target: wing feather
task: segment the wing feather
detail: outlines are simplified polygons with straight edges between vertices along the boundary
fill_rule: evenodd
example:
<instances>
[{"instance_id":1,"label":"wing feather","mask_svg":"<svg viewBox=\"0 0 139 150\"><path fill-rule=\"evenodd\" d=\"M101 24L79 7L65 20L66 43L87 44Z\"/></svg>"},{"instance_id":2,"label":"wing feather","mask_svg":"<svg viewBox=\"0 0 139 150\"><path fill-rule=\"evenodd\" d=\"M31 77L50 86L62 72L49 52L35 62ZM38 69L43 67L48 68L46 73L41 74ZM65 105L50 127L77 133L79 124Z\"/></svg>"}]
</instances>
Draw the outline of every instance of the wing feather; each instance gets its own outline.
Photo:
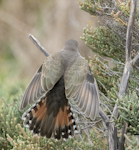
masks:
<instances>
[{"instance_id":1,"label":"wing feather","mask_svg":"<svg viewBox=\"0 0 139 150\"><path fill-rule=\"evenodd\" d=\"M37 100L46 93L52 89L57 82L61 77L62 76L64 71L63 66L61 62L61 58L60 53L56 53L52 55L51 55L45 59L44 63L41 66L35 74L28 86L26 90L21 103L20 110L24 109L28 104L31 104Z\"/></svg>"},{"instance_id":2,"label":"wing feather","mask_svg":"<svg viewBox=\"0 0 139 150\"><path fill-rule=\"evenodd\" d=\"M65 93L67 98L69 99L73 99L77 105L85 115L93 120L95 119L98 114L99 110L99 98L98 89L96 81L86 60L81 57L80 57L73 62L69 63L64 75L65 87Z\"/></svg>"},{"instance_id":3,"label":"wing feather","mask_svg":"<svg viewBox=\"0 0 139 150\"><path fill-rule=\"evenodd\" d=\"M93 102L92 95L92 88L90 84L88 82L88 97L87 102L86 111L85 112L86 116L89 116L90 118L90 112L92 105L93 107L92 102Z\"/></svg>"},{"instance_id":4,"label":"wing feather","mask_svg":"<svg viewBox=\"0 0 139 150\"><path fill-rule=\"evenodd\" d=\"M89 92L89 87L87 82L86 84L86 92L84 100L84 103L82 107L83 107L82 110L85 114L85 112L87 107L88 98Z\"/></svg>"},{"instance_id":5,"label":"wing feather","mask_svg":"<svg viewBox=\"0 0 139 150\"><path fill-rule=\"evenodd\" d=\"M33 102L39 99L39 97L43 95L45 92L42 88L40 84L37 84L40 82L41 78L42 64L41 66L35 74L28 86L26 90L21 103L20 110L24 109L27 105L32 103ZM36 89L37 85L39 90L37 92L37 87Z\"/></svg>"}]
</instances>

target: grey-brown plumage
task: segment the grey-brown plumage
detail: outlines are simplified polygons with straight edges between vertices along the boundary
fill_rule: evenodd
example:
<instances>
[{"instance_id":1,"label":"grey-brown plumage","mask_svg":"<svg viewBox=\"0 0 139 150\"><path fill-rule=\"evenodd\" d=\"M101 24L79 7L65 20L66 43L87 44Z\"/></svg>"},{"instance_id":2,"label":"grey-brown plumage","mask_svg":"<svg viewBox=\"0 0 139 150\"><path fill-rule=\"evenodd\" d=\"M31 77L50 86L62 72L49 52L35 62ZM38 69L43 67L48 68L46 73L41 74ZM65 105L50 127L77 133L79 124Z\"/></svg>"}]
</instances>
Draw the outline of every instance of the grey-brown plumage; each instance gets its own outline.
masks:
<instances>
[{"instance_id":1,"label":"grey-brown plumage","mask_svg":"<svg viewBox=\"0 0 139 150\"><path fill-rule=\"evenodd\" d=\"M25 92L24 96L22 100L20 110L24 109L27 105L32 103L41 98L41 99L28 110L24 113L22 117L26 126L35 133L39 134L48 138L53 134L56 139L60 139L61 138L66 139L69 137L73 136L77 129L73 115L67 100L71 99L75 101L75 102L82 112L84 112L86 116L94 120L98 114L99 110L99 96L97 84L95 79L86 60L81 56L78 50L78 42L74 40L70 40L65 43L64 47L61 51L51 55L47 58L39 69L34 76Z\"/></svg>"}]
</instances>

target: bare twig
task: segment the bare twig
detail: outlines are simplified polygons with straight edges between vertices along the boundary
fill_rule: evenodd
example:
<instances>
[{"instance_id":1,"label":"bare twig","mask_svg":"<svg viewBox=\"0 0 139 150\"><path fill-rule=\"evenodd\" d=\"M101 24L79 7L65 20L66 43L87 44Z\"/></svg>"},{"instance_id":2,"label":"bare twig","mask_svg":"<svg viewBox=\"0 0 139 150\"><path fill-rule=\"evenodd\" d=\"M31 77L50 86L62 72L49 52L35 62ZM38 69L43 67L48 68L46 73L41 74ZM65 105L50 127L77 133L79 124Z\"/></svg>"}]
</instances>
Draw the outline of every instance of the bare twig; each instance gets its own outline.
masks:
<instances>
[{"instance_id":1,"label":"bare twig","mask_svg":"<svg viewBox=\"0 0 139 150\"><path fill-rule=\"evenodd\" d=\"M112 116L112 113L110 109L109 109L107 105L101 102L100 104L104 106L109 112Z\"/></svg>"},{"instance_id":2,"label":"bare twig","mask_svg":"<svg viewBox=\"0 0 139 150\"><path fill-rule=\"evenodd\" d=\"M28 136L27 135L23 129L20 124L17 124L17 125L19 128L21 132L24 136L25 137L28 139Z\"/></svg>"},{"instance_id":3,"label":"bare twig","mask_svg":"<svg viewBox=\"0 0 139 150\"><path fill-rule=\"evenodd\" d=\"M137 0L132 0L131 3L131 8L129 20L128 25L126 37L126 62L130 62L131 58L131 45L132 41L133 27L135 19L136 7Z\"/></svg>"},{"instance_id":4,"label":"bare twig","mask_svg":"<svg viewBox=\"0 0 139 150\"><path fill-rule=\"evenodd\" d=\"M9 134L6 134L8 142L9 141L13 146L13 143L16 147L17 145L17 143L11 138Z\"/></svg>"},{"instance_id":5,"label":"bare twig","mask_svg":"<svg viewBox=\"0 0 139 150\"><path fill-rule=\"evenodd\" d=\"M33 43L37 46L46 57L50 56L49 55L45 48L39 43L41 42L38 42L38 41L33 35L29 34L29 37Z\"/></svg>"},{"instance_id":6,"label":"bare twig","mask_svg":"<svg viewBox=\"0 0 139 150\"><path fill-rule=\"evenodd\" d=\"M124 126L122 130L122 134L120 140L119 146L119 150L123 150L124 149L125 137L124 135L127 133L128 123L126 122L125 121Z\"/></svg>"},{"instance_id":7,"label":"bare twig","mask_svg":"<svg viewBox=\"0 0 139 150\"><path fill-rule=\"evenodd\" d=\"M109 119L105 113L106 112L102 112L104 111L100 108L99 110L99 114L105 123L107 127L109 123Z\"/></svg>"},{"instance_id":8,"label":"bare twig","mask_svg":"<svg viewBox=\"0 0 139 150\"><path fill-rule=\"evenodd\" d=\"M132 143L132 142L128 137L126 134L124 136L128 142Z\"/></svg>"},{"instance_id":9,"label":"bare twig","mask_svg":"<svg viewBox=\"0 0 139 150\"><path fill-rule=\"evenodd\" d=\"M134 66L139 59L139 52L131 62L132 65Z\"/></svg>"}]
</instances>

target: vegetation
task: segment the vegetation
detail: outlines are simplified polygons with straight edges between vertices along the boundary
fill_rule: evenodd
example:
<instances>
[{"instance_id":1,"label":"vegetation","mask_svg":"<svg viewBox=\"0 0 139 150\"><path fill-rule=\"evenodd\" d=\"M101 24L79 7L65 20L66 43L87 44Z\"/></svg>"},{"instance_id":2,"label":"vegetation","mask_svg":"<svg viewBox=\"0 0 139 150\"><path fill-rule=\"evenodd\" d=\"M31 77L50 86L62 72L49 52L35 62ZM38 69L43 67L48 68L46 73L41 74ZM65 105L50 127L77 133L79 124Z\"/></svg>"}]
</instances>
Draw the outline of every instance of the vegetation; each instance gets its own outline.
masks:
<instances>
[{"instance_id":1,"label":"vegetation","mask_svg":"<svg viewBox=\"0 0 139 150\"><path fill-rule=\"evenodd\" d=\"M125 64L125 57L126 35L131 6L131 0L107 0L109 1L101 0L87 0L81 1L79 0L79 5L81 9L87 12L94 17L96 16L100 16L100 20L99 27L95 29L92 27L87 25L83 30L83 34L81 38L90 49L91 51L95 52L95 58L90 57L88 61L92 71L98 83L100 91L100 104L102 109L110 120L116 124L117 130L117 143L119 147L121 141L121 137L125 137L124 145L124 149L129 150L135 150L139 149L139 143L138 139L139 131L139 67L139 61L133 66L128 83L127 91L122 97L118 95ZM53 139L47 139L36 135L32 135L27 128L24 128L22 122L21 117L23 113L19 111L19 107L25 88L25 80L20 81L16 80L14 76L18 72L17 68L21 65L16 63L15 59L12 53L8 52L9 53L1 52L0 58L1 57L0 63L4 63L0 76L0 149L5 150L11 149L16 150L24 149L28 150L32 149L37 150L45 149L60 150L74 150L78 149L87 150L97 150L108 149L108 144L107 139L109 135L107 124L103 122L103 118L99 117L94 121L84 117L84 116L77 108L72 101L71 101L77 120L79 133L73 138L66 141L56 141ZM139 36L139 8L137 8L133 30L131 57L133 59L138 53L139 46L138 42ZM112 115L115 104L117 105L119 114L118 118ZM127 127L124 132L124 136L122 132L126 122ZM4 66L8 67L7 72ZM9 49L8 45L6 49Z\"/></svg>"}]
</instances>

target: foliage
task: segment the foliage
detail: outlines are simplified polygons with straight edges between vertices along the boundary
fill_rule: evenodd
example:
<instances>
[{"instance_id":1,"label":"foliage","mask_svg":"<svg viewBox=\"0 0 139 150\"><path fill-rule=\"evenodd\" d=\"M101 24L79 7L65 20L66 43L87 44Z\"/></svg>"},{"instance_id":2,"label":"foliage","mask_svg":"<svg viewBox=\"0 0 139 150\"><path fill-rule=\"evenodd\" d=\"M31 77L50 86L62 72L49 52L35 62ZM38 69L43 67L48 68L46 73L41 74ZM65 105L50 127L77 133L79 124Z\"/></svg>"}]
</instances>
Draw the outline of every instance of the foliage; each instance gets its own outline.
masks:
<instances>
[{"instance_id":1,"label":"foliage","mask_svg":"<svg viewBox=\"0 0 139 150\"><path fill-rule=\"evenodd\" d=\"M137 150L139 149L139 142L138 137L133 136L129 136L125 135L125 137L128 142L127 143L127 148L126 146L125 150L134 150L132 149Z\"/></svg>"},{"instance_id":2,"label":"foliage","mask_svg":"<svg viewBox=\"0 0 139 150\"><path fill-rule=\"evenodd\" d=\"M111 117L114 105L117 104L119 111L119 118L114 120L117 123L118 131L121 132L125 121L128 123L127 134L131 139L132 134L132 140L126 138L126 144L125 149L138 149L138 143L137 139L138 139L137 135L139 134L138 124L139 120L139 112L138 114L139 106L138 102L139 100L139 83L138 85L139 77L139 63L137 63L132 72L129 80L128 85L127 92L124 98L119 99L118 94L121 80L124 69L125 55L126 33L128 21L130 13L131 4L131 0L127 0L123 1L119 0L110 1L100 0L94 1L96 0L85 0L83 1L79 0L79 4L81 9L89 13L93 17L100 16L100 20L99 27L95 29L92 27L87 25L83 30L83 36L80 38L85 41L85 43L92 51L96 53L95 58L90 58L89 63L92 71L98 83L100 91L101 106L107 115ZM139 8L137 7L137 12L136 12L134 29L133 34L132 46L131 57L133 58L137 55L139 47L138 41L139 37L138 33L139 31ZM104 59L104 55L105 56L109 57L108 60ZM120 134L118 134L118 139L120 139Z\"/></svg>"},{"instance_id":3,"label":"foliage","mask_svg":"<svg viewBox=\"0 0 139 150\"><path fill-rule=\"evenodd\" d=\"M106 27L102 26L99 27L94 30L90 27L88 26L84 28L83 32L83 36L84 37L80 38L84 40L86 45L94 52L100 54L98 55L103 55L111 58L116 59L124 60L124 54L125 56L124 49L124 48L121 44L120 46L121 41L120 37L117 35L113 33L109 30Z\"/></svg>"},{"instance_id":4,"label":"foliage","mask_svg":"<svg viewBox=\"0 0 139 150\"><path fill-rule=\"evenodd\" d=\"M94 51L101 55L104 55L115 59L119 58L119 59L123 60L125 48L125 42L126 32L130 11L131 1L129 0L124 0L126 1L122 2L119 0L113 0L115 1L107 0L109 1L101 0L96 1L94 0L86 0L83 2L79 0L79 2L80 8L94 16L100 16L103 24L103 26L101 26L97 29L94 31L89 27L84 28L83 35L82 39L86 41L85 43ZM139 33L139 9L137 6L137 10L135 24L133 36L132 46L133 46L132 51L131 53L133 58L137 53L139 48L138 40L139 38L138 31Z\"/></svg>"},{"instance_id":5,"label":"foliage","mask_svg":"<svg viewBox=\"0 0 139 150\"><path fill-rule=\"evenodd\" d=\"M99 89L102 92L107 96L108 96L108 94L105 89L110 90L118 81L119 77L121 77L121 74L118 74L118 70L119 72L123 67L122 65L122 68L118 67L118 64L114 63L115 62L111 61L105 59L100 56L96 56L96 54L94 59L90 58L89 59L89 64L93 73L93 74L97 80L98 81ZM113 62L113 68L110 68L110 64L108 63L112 63Z\"/></svg>"},{"instance_id":6,"label":"foliage","mask_svg":"<svg viewBox=\"0 0 139 150\"><path fill-rule=\"evenodd\" d=\"M92 0L86 0L83 2L79 1L80 8L94 16L100 16L102 20L99 27L95 29L87 25L83 30L83 36L80 38L85 41L85 43L92 51L96 53L95 58L89 58L89 64L94 75L98 83L100 91L100 104L102 108L109 117L111 117L114 105L117 104L119 109L119 118L116 120L118 129L120 133L125 121L128 122L128 128L126 138L126 145L125 149L129 150L132 149L139 149L139 144L137 136L139 133L139 106L138 102L139 98L139 64L135 65L130 78L127 92L124 98L118 100L118 93L123 72L124 67L125 53L125 41L127 25L130 12L131 0L125 0L123 3L119 0L114 1L108 0L109 1L99 0L98 1ZM39 150L44 149L60 150L69 149L89 149L87 150L107 149L107 141L105 140L107 136L107 132L106 127L102 125L102 121L101 118L97 118L94 122L83 116L78 112L80 114L76 114L79 125L80 134L71 139L69 139L66 141L55 141L53 138L48 140L39 136L33 135L29 132L29 130L23 127L21 117L23 113L19 111L19 107L22 94L21 89L25 89L23 82L15 82L11 84L11 80L4 77L7 76L9 78L14 74L12 71L14 65L17 67L10 52L4 58L12 59L13 63L7 66L9 71L8 73L4 71L4 67L2 68L3 72L0 76L0 122L0 149L8 150L9 149L17 150L24 149L30 150L31 149ZM139 8L137 8L136 20L134 28L132 48L132 58L137 54L139 47L138 41L139 37ZM101 121L101 128L97 126L100 126L96 123ZM104 55L105 56L109 57L108 60L104 59ZM9 76L9 72L12 72L10 75ZM120 136L118 133L118 139Z\"/></svg>"},{"instance_id":7,"label":"foliage","mask_svg":"<svg viewBox=\"0 0 139 150\"><path fill-rule=\"evenodd\" d=\"M117 103L119 111L120 116L119 117L116 121L117 123L117 127L123 128L122 127L122 126L126 120L127 124L128 122L128 127L127 131L132 135L139 135L139 98L136 94L136 92L131 92L130 90L129 95L125 95L124 98L120 99L119 100Z\"/></svg>"}]
</instances>

